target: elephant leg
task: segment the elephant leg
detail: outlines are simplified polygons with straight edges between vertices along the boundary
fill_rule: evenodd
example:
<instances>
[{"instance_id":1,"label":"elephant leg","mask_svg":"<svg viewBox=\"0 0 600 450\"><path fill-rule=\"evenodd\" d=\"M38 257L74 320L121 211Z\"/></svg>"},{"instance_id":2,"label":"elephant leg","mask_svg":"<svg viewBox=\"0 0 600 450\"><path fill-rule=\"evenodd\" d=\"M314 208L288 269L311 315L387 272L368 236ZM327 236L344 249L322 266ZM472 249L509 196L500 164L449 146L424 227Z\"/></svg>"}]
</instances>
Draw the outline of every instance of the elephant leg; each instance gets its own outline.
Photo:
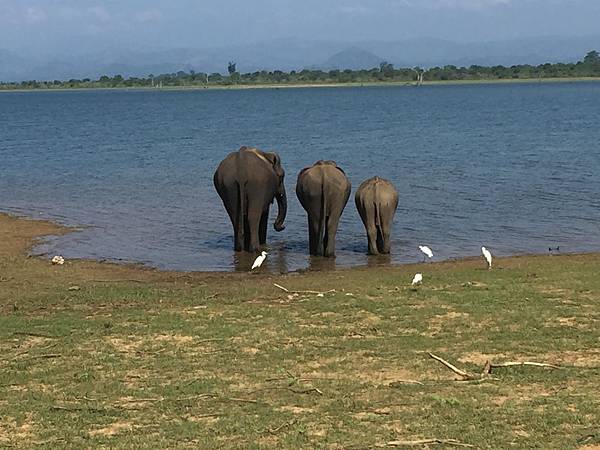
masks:
<instances>
[{"instance_id":1,"label":"elephant leg","mask_svg":"<svg viewBox=\"0 0 600 450\"><path fill-rule=\"evenodd\" d=\"M262 214L262 209L255 209L249 208L247 217L249 240L248 251L254 253L258 251L260 247L260 243L259 232L261 222Z\"/></svg>"},{"instance_id":2,"label":"elephant leg","mask_svg":"<svg viewBox=\"0 0 600 450\"><path fill-rule=\"evenodd\" d=\"M339 224L340 215L335 215L331 215L327 217L326 225L325 229L324 246L324 251L323 255L327 257L335 257L335 250L337 229Z\"/></svg>"},{"instance_id":3,"label":"elephant leg","mask_svg":"<svg viewBox=\"0 0 600 450\"><path fill-rule=\"evenodd\" d=\"M368 254L375 255L379 254L379 242L380 244L379 235L380 237L379 229L371 219L367 229L368 243Z\"/></svg>"},{"instance_id":4,"label":"elephant leg","mask_svg":"<svg viewBox=\"0 0 600 450\"><path fill-rule=\"evenodd\" d=\"M378 242L378 246L380 253L385 254L389 254L391 247L391 232L393 220L393 212L391 213L384 208L381 212L380 223L379 229L378 236L380 236L380 241Z\"/></svg>"},{"instance_id":5,"label":"elephant leg","mask_svg":"<svg viewBox=\"0 0 600 450\"><path fill-rule=\"evenodd\" d=\"M309 242L309 253L312 255L319 255L319 239L320 241L319 232L319 223L318 218L313 215L309 214L308 215ZM322 255L322 249L321 252Z\"/></svg>"},{"instance_id":6,"label":"elephant leg","mask_svg":"<svg viewBox=\"0 0 600 450\"><path fill-rule=\"evenodd\" d=\"M269 211L268 209L263 212L263 213L260 220L259 237L259 242L261 246L266 245L267 236L268 220Z\"/></svg>"},{"instance_id":7,"label":"elephant leg","mask_svg":"<svg viewBox=\"0 0 600 450\"><path fill-rule=\"evenodd\" d=\"M378 230L376 224L376 218L375 216L376 212L372 205L369 206L365 206L362 213L363 221L366 230L368 243L368 253L372 255L378 255L378 243L377 245Z\"/></svg>"},{"instance_id":8,"label":"elephant leg","mask_svg":"<svg viewBox=\"0 0 600 450\"><path fill-rule=\"evenodd\" d=\"M239 217L240 217L239 211L240 205L239 197L237 192L223 192L223 202L233 227L234 235L234 251L242 251L244 248L244 222L240 223Z\"/></svg>"}]
</instances>

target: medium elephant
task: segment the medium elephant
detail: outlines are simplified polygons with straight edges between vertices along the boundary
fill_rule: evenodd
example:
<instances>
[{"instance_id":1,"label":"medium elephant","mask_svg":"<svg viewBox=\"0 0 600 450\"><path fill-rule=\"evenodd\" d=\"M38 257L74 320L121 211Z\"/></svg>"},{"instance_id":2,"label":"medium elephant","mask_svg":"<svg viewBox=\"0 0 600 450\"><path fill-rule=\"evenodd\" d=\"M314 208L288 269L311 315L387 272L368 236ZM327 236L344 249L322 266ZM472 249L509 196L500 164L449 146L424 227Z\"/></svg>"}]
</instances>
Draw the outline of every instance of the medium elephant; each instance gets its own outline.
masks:
<instances>
[{"instance_id":1,"label":"medium elephant","mask_svg":"<svg viewBox=\"0 0 600 450\"><path fill-rule=\"evenodd\" d=\"M351 189L351 185L343 170L337 166L334 161L321 161L316 162L313 166L303 169L298 176L296 188L297 197L308 214L309 242L310 255L335 257L335 239L340 217L347 203Z\"/></svg>"},{"instance_id":2,"label":"medium elephant","mask_svg":"<svg viewBox=\"0 0 600 450\"><path fill-rule=\"evenodd\" d=\"M246 251L255 253L262 245L266 244L267 225L270 206L276 198L278 206L278 215L274 223L275 231L281 231L285 228L283 224L286 216L287 208L287 199L284 184L284 171L281 165L280 157L275 153L262 151L258 149L243 146L236 152L230 153L219 165L214 175L214 185L227 211L234 229L234 247L236 251Z\"/></svg>"},{"instance_id":3,"label":"medium elephant","mask_svg":"<svg viewBox=\"0 0 600 450\"><path fill-rule=\"evenodd\" d=\"M390 181L377 177L373 177L363 182L359 187L355 195L355 201L358 212L366 229L368 240L368 251L370 255L385 254L390 254L390 239L392 223L398 204L398 193L393 185Z\"/></svg>"}]
</instances>

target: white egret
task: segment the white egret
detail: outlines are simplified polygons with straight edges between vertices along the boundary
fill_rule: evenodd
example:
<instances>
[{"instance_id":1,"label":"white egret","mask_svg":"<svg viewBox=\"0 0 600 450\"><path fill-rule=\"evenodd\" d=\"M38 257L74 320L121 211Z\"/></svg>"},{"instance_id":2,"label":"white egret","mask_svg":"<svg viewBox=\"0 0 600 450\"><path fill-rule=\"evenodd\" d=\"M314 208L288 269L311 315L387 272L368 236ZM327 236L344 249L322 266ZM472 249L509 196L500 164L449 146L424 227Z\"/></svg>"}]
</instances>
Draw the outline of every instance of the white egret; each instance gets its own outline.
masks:
<instances>
[{"instance_id":1,"label":"white egret","mask_svg":"<svg viewBox=\"0 0 600 450\"><path fill-rule=\"evenodd\" d=\"M482 246L481 249L482 253L486 260L488 265L488 268L491 269L492 267L492 255L490 251L484 246Z\"/></svg>"},{"instance_id":2,"label":"white egret","mask_svg":"<svg viewBox=\"0 0 600 450\"><path fill-rule=\"evenodd\" d=\"M54 256L51 261L53 265L63 265L65 262L64 258L62 256L58 255L56 256Z\"/></svg>"},{"instance_id":3,"label":"white egret","mask_svg":"<svg viewBox=\"0 0 600 450\"><path fill-rule=\"evenodd\" d=\"M433 253L431 249L427 246L424 246L420 245L419 247L420 251L424 253L427 257L431 258L433 257Z\"/></svg>"},{"instance_id":4,"label":"white egret","mask_svg":"<svg viewBox=\"0 0 600 450\"><path fill-rule=\"evenodd\" d=\"M263 263L265 260L268 253L264 251L262 251L261 255L258 256L255 260L251 268L251 270L254 270L255 268L259 268Z\"/></svg>"},{"instance_id":5,"label":"white egret","mask_svg":"<svg viewBox=\"0 0 600 450\"><path fill-rule=\"evenodd\" d=\"M422 283L423 277L421 273L416 273L414 277L411 284L411 285L415 286L414 285Z\"/></svg>"}]
</instances>

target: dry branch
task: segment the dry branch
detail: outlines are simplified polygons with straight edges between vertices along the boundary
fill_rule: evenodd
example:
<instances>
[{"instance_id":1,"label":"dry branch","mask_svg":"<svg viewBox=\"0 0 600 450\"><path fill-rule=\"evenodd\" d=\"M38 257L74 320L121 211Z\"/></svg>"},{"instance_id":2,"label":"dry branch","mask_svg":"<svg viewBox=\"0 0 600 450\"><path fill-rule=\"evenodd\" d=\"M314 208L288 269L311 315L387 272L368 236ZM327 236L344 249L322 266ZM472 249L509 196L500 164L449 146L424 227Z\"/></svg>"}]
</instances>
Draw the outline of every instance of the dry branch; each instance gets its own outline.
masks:
<instances>
[{"instance_id":1,"label":"dry branch","mask_svg":"<svg viewBox=\"0 0 600 450\"><path fill-rule=\"evenodd\" d=\"M398 447L417 446L430 445L434 444L455 446L472 448L475 446L468 444L462 443L454 439L442 439L432 438L434 439L410 440L403 440L391 441L385 444L386 447Z\"/></svg>"},{"instance_id":2,"label":"dry branch","mask_svg":"<svg viewBox=\"0 0 600 450\"><path fill-rule=\"evenodd\" d=\"M554 365L545 363L532 362L528 361L520 362L508 362L496 364L488 361L486 364L487 367L488 362L490 367L489 372L490 374L493 368L516 367L522 366L545 367L555 369L559 369L562 367Z\"/></svg>"},{"instance_id":3,"label":"dry branch","mask_svg":"<svg viewBox=\"0 0 600 450\"><path fill-rule=\"evenodd\" d=\"M274 286L282 290L287 293L294 294L310 294L323 295L336 292L336 291L337 290L333 289L326 291L320 291L304 290L298 291L294 290L290 290L278 284L274 283Z\"/></svg>"},{"instance_id":4,"label":"dry branch","mask_svg":"<svg viewBox=\"0 0 600 450\"><path fill-rule=\"evenodd\" d=\"M432 358L443 364L445 366L458 375L464 380L472 380L477 378L477 377L466 372L460 369L438 356L433 354L433 353L428 352L428 355Z\"/></svg>"},{"instance_id":5,"label":"dry branch","mask_svg":"<svg viewBox=\"0 0 600 450\"><path fill-rule=\"evenodd\" d=\"M395 380L389 383L390 388L391 387L395 387L397 385L401 384L405 384L424 385L423 383L417 380L412 380L398 379L400 380Z\"/></svg>"},{"instance_id":6,"label":"dry branch","mask_svg":"<svg viewBox=\"0 0 600 450\"><path fill-rule=\"evenodd\" d=\"M50 359L59 358L63 356L62 354L41 354L43 355L39 355L28 357L29 358L24 358L23 361L39 359Z\"/></svg>"},{"instance_id":7,"label":"dry branch","mask_svg":"<svg viewBox=\"0 0 600 450\"><path fill-rule=\"evenodd\" d=\"M271 434L275 434L282 429L293 425L296 423L296 422L295 418L294 420L285 423L280 426L273 429L269 428L266 430Z\"/></svg>"},{"instance_id":8,"label":"dry branch","mask_svg":"<svg viewBox=\"0 0 600 450\"><path fill-rule=\"evenodd\" d=\"M257 404L260 402L259 401L252 399L246 399L230 397L216 397L218 398L226 401L237 402L248 403Z\"/></svg>"},{"instance_id":9,"label":"dry branch","mask_svg":"<svg viewBox=\"0 0 600 450\"><path fill-rule=\"evenodd\" d=\"M321 396L324 395L322 391L317 388L310 388L301 390L297 390L292 388L286 388L290 391L294 393L301 394L309 394L314 392Z\"/></svg>"},{"instance_id":10,"label":"dry branch","mask_svg":"<svg viewBox=\"0 0 600 450\"><path fill-rule=\"evenodd\" d=\"M442 364L461 377L461 381L473 381L492 380L496 379L489 376L494 368L513 367L533 366L534 367L545 367L555 369L559 369L562 367L550 364L526 361L522 362L508 362L495 364L488 360L486 362L481 374L474 375L460 369L438 356L428 352L428 355Z\"/></svg>"}]
</instances>

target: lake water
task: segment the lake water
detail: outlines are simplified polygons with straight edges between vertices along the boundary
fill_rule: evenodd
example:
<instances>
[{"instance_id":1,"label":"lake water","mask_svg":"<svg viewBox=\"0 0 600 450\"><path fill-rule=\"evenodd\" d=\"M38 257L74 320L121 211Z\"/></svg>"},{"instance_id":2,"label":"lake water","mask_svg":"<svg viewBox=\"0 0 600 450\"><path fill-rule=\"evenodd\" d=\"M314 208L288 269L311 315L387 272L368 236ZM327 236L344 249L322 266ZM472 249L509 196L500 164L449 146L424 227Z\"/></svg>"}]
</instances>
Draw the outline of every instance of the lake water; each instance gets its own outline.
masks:
<instances>
[{"instance_id":1,"label":"lake water","mask_svg":"<svg viewBox=\"0 0 600 450\"><path fill-rule=\"evenodd\" d=\"M322 266L320 258L309 259L306 216L295 196L296 173L319 159L334 159L348 174L354 189L341 221L337 241L336 266L386 263L386 259L366 258L366 235L354 204L354 192L362 180L375 175L392 180L401 195L393 232L392 263L421 261L418 244L430 245L439 259L477 255L484 244L497 255L548 253L548 247L560 246L562 252L600 251L600 82L570 83L400 87L183 91L95 91L0 93L0 210L81 226L81 232L50 239L34 252L69 257L143 262L154 267L183 270L248 270L249 257L241 258L232 251L232 228L211 180L215 169L224 155L246 145L279 152L285 169L289 208L285 231L278 233L271 229L277 206L271 210L268 240L271 251L268 270L283 271Z\"/></svg>"}]
</instances>

